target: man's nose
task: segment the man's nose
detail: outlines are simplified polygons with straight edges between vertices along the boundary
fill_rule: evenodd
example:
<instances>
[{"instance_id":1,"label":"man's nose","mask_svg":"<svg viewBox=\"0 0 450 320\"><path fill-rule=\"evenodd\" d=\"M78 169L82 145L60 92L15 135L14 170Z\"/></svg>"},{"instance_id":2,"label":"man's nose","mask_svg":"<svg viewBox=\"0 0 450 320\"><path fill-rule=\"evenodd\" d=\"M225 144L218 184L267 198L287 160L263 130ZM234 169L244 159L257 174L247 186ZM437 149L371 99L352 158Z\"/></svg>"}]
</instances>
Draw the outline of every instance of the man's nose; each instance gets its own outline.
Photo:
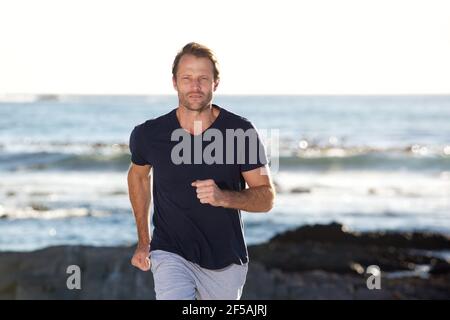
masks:
<instances>
[{"instance_id":1,"label":"man's nose","mask_svg":"<svg viewBox=\"0 0 450 320\"><path fill-rule=\"evenodd\" d=\"M191 83L191 86L194 88L199 89L201 88L200 83L200 79L193 79Z\"/></svg>"}]
</instances>

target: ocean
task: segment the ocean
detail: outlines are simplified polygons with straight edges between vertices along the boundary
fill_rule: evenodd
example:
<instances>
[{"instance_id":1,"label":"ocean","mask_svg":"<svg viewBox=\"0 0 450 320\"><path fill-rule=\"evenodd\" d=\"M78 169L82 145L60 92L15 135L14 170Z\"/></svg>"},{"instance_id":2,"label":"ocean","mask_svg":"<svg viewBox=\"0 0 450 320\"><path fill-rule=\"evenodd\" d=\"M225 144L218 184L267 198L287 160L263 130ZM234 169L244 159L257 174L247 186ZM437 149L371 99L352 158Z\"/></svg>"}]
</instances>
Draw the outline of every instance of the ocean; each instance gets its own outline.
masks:
<instances>
[{"instance_id":1,"label":"ocean","mask_svg":"<svg viewBox=\"0 0 450 320\"><path fill-rule=\"evenodd\" d=\"M268 213L242 213L247 243L254 244L268 240L277 233L306 224L338 222L355 231L380 230L430 231L450 234L450 96L218 96L213 101L220 106L249 119L261 133L267 133L267 146L278 194L274 209ZM106 246L131 245L137 241L134 219L128 197L126 176L130 161L128 138L135 125L168 112L177 107L177 97L173 95L161 96L47 96L26 101L0 101L0 251L27 251L54 245L75 244Z\"/></svg>"}]
</instances>

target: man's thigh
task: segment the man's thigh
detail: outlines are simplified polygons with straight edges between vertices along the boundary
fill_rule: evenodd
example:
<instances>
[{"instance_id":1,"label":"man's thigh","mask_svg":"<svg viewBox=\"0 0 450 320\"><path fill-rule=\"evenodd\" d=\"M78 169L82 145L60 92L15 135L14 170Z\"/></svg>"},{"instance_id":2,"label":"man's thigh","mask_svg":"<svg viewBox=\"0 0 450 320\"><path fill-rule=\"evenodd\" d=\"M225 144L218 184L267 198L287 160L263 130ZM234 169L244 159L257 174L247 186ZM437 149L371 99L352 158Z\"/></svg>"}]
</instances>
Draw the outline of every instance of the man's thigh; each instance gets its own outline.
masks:
<instances>
[{"instance_id":1,"label":"man's thigh","mask_svg":"<svg viewBox=\"0 0 450 320\"><path fill-rule=\"evenodd\" d=\"M248 268L248 264L242 265L233 264L223 269L217 270L209 270L196 266L197 271L195 271L197 291L197 298L201 300L239 300L241 296L246 279Z\"/></svg>"},{"instance_id":2,"label":"man's thigh","mask_svg":"<svg viewBox=\"0 0 450 320\"><path fill-rule=\"evenodd\" d=\"M191 271L183 259L177 255L172 253L160 250L151 251L150 260L151 258L151 270L153 274L156 297L157 300L195 300L195 282Z\"/></svg>"}]
</instances>

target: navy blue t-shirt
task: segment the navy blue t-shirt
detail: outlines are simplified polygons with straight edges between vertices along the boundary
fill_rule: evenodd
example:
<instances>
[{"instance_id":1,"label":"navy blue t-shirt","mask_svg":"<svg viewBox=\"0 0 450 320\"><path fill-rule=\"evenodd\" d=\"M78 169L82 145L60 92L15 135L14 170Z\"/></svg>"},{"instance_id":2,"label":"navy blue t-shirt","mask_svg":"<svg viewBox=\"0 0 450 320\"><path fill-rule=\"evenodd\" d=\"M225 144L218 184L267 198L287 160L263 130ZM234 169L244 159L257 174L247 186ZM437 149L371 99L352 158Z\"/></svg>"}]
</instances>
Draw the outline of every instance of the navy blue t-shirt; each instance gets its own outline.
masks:
<instances>
[{"instance_id":1,"label":"navy blue t-shirt","mask_svg":"<svg viewBox=\"0 0 450 320\"><path fill-rule=\"evenodd\" d=\"M248 253L244 237L243 224L240 210L214 206L201 203L196 194L196 188L190 185L196 180L213 179L220 189L239 191L245 189L245 181L240 173L267 165L267 158L264 147L257 133L255 149L255 140L248 137L240 142L230 133L249 132L255 129L250 121L214 104L213 106L221 111L213 123L201 134L193 135L181 128L176 113L176 108L166 114L138 125L132 131L129 144L132 162L137 165L151 165L153 169L153 201L154 209L152 221L154 227L150 250L164 250L178 254L188 260L208 269L221 269L233 263L243 264L248 262ZM190 143L191 151L186 148L180 151L182 144L187 147ZM213 162L202 155L212 155ZM254 154L256 149L257 155L255 160ZM173 131L179 134L172 135ZM218 137L219 132L223 138Z\"/></svg>"}]
</instances>

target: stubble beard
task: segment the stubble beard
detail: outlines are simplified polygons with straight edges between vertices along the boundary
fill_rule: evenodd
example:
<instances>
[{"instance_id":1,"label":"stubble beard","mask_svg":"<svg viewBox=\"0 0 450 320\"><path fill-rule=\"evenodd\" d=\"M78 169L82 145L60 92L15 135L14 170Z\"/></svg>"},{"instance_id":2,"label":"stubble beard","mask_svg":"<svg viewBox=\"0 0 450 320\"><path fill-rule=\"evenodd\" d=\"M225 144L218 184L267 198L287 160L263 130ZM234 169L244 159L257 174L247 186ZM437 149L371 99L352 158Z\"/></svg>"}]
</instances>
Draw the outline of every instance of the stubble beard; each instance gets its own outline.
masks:
<instances>
[{"instance_id":1,"label":"stubble beard","mask_svg":"<svg viewBox=\"0 0 450 320\"><path fill-rule=\"evenodd\" d=\"M191 111L201 112L208 108L212 101L212 95L213 94L209 93L205 95L202 92L203 98L203 99L195 101L196 102L191 103L188 96L191 94L186 94L181 96L180 99L180 104L187 109Z\"/></svg>"}]
</instances>

